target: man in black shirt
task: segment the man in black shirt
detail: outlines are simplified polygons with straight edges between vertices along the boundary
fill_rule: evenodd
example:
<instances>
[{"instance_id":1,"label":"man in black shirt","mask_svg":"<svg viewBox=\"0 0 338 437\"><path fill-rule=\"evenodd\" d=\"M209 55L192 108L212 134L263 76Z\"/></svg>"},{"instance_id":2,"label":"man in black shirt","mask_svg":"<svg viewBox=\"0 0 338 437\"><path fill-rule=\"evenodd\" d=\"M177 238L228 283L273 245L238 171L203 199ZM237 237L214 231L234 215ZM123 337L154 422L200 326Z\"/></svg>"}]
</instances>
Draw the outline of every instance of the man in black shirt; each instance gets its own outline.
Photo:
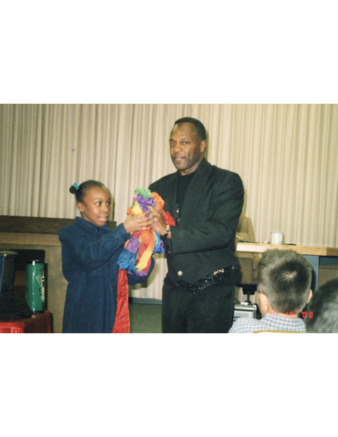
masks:
<instances>
[{"instance_id":1,"label":"man in black shirt","mask_svg":"<svg viewBox=\"0 0 338 437\"><path fill-rule=\"evenodd\" d=\"M228 332L232 324L233 316L233 303L235 288L239 273L238 263L235 254L235 233L243 204L244 192L242 182L238 174L219 168L208 163L204 156L206 145L206 129L200 121L189 117L185 117L176 121L170 135L170 154L177 171L164 177L150 185L149 189L159 194L165 202L164 210L169 211L175 219L176 225L171 227L166 224L162 215L158 209L151 207L153 228L165 239L166 255L168 266L168 273L164 281L162 304L162 332L186 332L209 333Z\"/></svg>"}]
</instances>

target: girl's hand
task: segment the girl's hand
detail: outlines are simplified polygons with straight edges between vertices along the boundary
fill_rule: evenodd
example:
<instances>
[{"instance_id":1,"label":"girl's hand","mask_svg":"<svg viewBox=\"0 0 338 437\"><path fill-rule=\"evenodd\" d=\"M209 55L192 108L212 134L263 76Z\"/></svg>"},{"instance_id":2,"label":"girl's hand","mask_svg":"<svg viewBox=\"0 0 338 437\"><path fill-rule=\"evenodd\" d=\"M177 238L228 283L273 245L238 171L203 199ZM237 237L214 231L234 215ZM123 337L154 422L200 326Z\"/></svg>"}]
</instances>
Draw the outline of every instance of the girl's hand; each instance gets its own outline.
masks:
<instances>
[{"instance_id":1,"label":"girl's hand","mask_svg":"<svg viewBox=\"0 0 338 437\"><path fill-rule=\"evenodd\" d=\"M123 224L125 228L128 233L136 231L142 231L150 229L151 227L150 216L148 219L147 214L148 216L150 211L147 211L137 216L129 215L127 216Z\"/></svg>"}]
</instances>

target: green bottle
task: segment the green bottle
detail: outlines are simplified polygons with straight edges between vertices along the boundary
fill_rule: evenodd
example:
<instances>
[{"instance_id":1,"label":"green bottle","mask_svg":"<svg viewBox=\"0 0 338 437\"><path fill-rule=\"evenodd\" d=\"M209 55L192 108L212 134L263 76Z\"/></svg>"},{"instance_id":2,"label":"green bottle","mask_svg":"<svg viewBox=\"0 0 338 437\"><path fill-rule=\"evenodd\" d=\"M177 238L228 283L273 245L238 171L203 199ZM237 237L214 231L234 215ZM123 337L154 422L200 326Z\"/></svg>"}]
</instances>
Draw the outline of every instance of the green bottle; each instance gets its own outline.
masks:
<instances>
[{"instance_id":1,"label":"green bottle","mask_svg":"<svg viewBox=\"0 0 338 437\"><path fill-rule=\"evenodd\" d=\"M27 279L26 302L33 313L44 312L45 308L45 274L44 263L37 260L27 263Z\"/></svg>"}]
</instances>

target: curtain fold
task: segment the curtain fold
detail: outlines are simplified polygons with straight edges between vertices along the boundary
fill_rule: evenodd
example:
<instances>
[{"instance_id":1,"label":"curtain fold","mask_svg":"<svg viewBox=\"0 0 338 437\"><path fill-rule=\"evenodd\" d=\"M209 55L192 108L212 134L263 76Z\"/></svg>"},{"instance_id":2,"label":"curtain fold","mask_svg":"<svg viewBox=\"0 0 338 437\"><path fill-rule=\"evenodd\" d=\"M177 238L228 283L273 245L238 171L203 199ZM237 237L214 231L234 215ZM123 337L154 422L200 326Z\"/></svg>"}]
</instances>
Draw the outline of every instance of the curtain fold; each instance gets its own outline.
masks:
<instances>
[{"instance_id":1,"label":"curtain fold","mask_svg":"<svg viewBox=\"0 0 338 437\"><path fill-rule=\"evenodd\" d=\"M0 214L46 217L73 218L77 213L73 197L68 191L71 184L89 179L97 179L106 184L112 193L114 201L113 219L119 223L125 219L127 207L131 204L134 190L138 187L147 188L150 183L175 170L170 160L168 142L170 131L175 120L183 116L191 116L201 119L208 131L208 160L213 164L239 173L245 186L245 203L243 213L252 219L257 241L269 241L270 231L284 231L286 242L309 245L337 246L338 184L338 105L303 105L176 104L111 104L88 105L72 104L68 105L0 105L0 175L1 191ZM161 299L162 280L166 270L164 257L158 257L157 266L147 286L131 291L136 296Z\"/></svg>"}]
</instances>

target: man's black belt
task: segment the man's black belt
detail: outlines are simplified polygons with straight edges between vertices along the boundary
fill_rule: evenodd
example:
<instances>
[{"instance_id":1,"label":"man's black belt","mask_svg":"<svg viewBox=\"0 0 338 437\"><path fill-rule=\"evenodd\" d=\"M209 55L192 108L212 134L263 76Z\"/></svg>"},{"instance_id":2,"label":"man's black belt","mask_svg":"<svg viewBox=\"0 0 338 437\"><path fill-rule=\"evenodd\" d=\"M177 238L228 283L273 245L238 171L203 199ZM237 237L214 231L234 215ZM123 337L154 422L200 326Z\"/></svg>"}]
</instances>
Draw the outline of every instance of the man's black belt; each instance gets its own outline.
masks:
<instances>
[{"instance_id":1,"label":"man's black belt","mask_svg":"<svg viewBox=\"0 0 338 437\"><path fill-rule=\"evenodd\" d=\"M164 283L173 287L182 287L194 293L201 291L210 286L215 285L221 283L225 285L234 285L238 282L240 270L238 266L229 266L209 274L192 283L181 280L174 284L167 275L165 278Z\"/></svg>"}]
</instances>

